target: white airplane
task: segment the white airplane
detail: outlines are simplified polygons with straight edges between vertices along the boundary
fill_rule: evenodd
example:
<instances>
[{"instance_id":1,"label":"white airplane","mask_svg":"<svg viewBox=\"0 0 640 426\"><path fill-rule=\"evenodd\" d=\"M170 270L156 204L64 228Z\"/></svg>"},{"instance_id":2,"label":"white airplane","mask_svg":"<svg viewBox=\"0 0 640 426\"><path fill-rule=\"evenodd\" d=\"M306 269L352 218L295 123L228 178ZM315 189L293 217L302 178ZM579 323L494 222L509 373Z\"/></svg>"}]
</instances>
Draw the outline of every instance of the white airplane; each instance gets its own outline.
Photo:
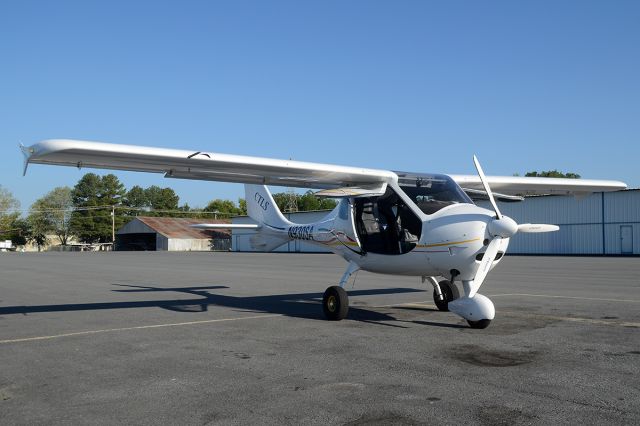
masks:
<instances>
[{"instance_id":1,"label":"white airplane","mask_svg":"<svg viewBox=\"0 0 640 426\"><path fill-rule=\"evenodd\" d=\"M46 140L29 147L21 147L25 157L25 173L29 163L161 173L170 178L205 180L244 183L248 214L257 224L215 225L209 224L195 225L201 228L220 228L256 229L256 234L252 239L253 248L269 251L291 240L302 240L326 247L346 260L348 265L337 286L330 286L323 295L323 310L328 320L340 320L348 316L348 296L344 288L350 276L359 269L382 274L418 276L432 285L435 305L442 311L450 310L465 319L472 328L486 328L496 314L492 301L478 292L488 272L498 264L505 254L510 238L517 233L557 231L558 226L541 224L519 224L500 213L491 188L501 192L494 195L500 199L518 199L522 195L553 194L584 194L625 189L627 184L616 181L514 177L486 177L475 155L476 176L410 173L214 153L58 139ZM335 209L319 222L301 225L290 222L281 214L267 187L271 185L322 189L316 195L340 199ZM494 211L477 207L467 193L488 197ZM462 297L455 282L462 282Z\"/></svg>"}]
</instances>

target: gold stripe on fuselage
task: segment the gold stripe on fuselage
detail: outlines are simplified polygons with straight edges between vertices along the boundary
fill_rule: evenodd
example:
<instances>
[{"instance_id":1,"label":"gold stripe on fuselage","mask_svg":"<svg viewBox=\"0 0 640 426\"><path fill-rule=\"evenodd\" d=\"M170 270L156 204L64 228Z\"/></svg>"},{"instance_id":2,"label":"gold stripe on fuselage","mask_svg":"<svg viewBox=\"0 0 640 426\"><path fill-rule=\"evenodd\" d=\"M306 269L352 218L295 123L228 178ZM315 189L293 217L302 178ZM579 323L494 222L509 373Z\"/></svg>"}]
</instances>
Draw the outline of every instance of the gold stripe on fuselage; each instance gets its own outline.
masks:
<instances>
[{"instance_id":1,"label":"gold stripe on fuselage","mask_svg":"<svg viewBox=\"0 0 640 426\"><path fill-rule=\"evenodd\" d=\"M440 247L453 245L470 243L474 242L479 241L482 239L480 238L477 238L473 239L461 241L443 243L427 244L420 244L416 247L423 248Z\"/></svg>"}]
</instances>

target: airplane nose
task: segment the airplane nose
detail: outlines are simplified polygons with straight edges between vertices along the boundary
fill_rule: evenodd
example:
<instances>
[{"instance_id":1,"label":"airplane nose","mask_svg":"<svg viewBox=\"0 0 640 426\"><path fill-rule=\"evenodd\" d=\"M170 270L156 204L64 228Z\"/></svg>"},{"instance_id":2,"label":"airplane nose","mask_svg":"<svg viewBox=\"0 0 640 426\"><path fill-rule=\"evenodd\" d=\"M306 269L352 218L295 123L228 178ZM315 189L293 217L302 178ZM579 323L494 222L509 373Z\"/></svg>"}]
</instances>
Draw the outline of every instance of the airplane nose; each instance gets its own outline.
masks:
<instances>
[{"instance_id":1,"label":"airplane nose","mask_svg":"<svg viewBox=\"0 0 640 426\"><path fill-rule=\"evenodd\" d=\"M487 225L487 229L490 234L494 237L511 238L518 230L518 224L512 219L506 216L503 216L499 219L494 219L490 221Z\"/></svg>"}]
</instances>

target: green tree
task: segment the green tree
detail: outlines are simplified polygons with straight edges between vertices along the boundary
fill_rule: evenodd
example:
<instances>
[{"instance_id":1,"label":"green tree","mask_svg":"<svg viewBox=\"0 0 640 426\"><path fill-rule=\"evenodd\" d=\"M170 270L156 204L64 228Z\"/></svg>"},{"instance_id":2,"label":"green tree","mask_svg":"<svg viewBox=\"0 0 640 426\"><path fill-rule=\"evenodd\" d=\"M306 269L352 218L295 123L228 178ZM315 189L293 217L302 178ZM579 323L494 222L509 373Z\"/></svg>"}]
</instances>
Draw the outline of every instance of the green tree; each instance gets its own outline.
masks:
<instances>
[{"instance_id":1,"label":"green tree","mask_svg":"<svg viewBox=\"0 0 640 426\"><path fill-rule=\"evenodd\" d=\"M25 245L28 240L32 240L30 226L27 220L18 216L16 216L14 221L12 222L10 231L5 239L11 240L14 246L18 246Z\"/></svg>"},{"instance_id":2,"label":"green tree","mask_svg":"<svg viewBox=\"0 0 640 426\"><path fill-rule=\"evenodd\" d=\"M536 171L527 172L525 175L527 177L542 177L561 178L565 178L578 179L582 177L578 174L572 172L564 173L560 171L554 169L554 170L538 172Z\"/></svg>"},{"instance_id":3,"label":"green tree","mask_svg":"<svg viewBox=\"0 0 640 426\"><path fill-rule=\"evenodd\" d=\"M314 192L309 190L305 194L296 196L298 211L310 211L319 210L320 206L320 200L312 193Z\"/></svg>"},{"instance_id":4,"label":"green tree","mask_svg":"<svg viewBox=\"0 0 640 426\"><path fill-rule=\"evenodd\" d=\"M92 208L98 206L101 182L101 178L97 175L93 173L88 173L83 176L74 187L72 191L72 200L75 208ZM93 242L98 240L99 232L95 231L96 224L96 220L99 221L99 218L94 219L98 212L93 210L79 210L73 212L71 220L71 228L73 233L77 236L80 241L87 242Z\"/></svg>"},{"instance_id":5,"label":"green tree","mask_svg":"<svg viewBox=\"0 0 640 426\"><path fill-rule=\"evenodd\" d=\"M335 200L329 199L321 199L315 196L313 191L309 190L303 195L293 193L298 211L305 211L322 210L333 209L337 204ZM292 193L277 193L273 195L274 200L281 211L286 211L288 206L291 201Z\"/></svg>"},{"instance_id":6,"label":"green tree","mask_svg":"<svg viewBox=\"0 0 640 426\"><path fill-rule=\"evenodd\" d=\"M13 241L14 245L19 245L16 241L16 236L18 236L20 232L19 222L20 214L17 210L19 209L20 205L19 201L14 197L12 193L0 185L0 240L5 240L9 239Z\"/></svg>"},{"instance_id":7,"label":"green tree","mask_svg":"<svg viewBox=\"0 0 640 426\"><path fill-rule=\"evenodd\" d=\"M70 226L73 207L72 189L68 187L57 187L33 203L28 219L33 229L40 229L47 233L52 233L57 236L61 244L66 245L71 234Z\"/></svg>"},{"instance_id":8,"label":"green tree","mask_svg":"<svg viewBox=\"0 0 640 426\"><path fill-rule=\"evenodd\" d=\"M287 211L287 207L290 201L290 195L291 194L282 192L283 193L278 193L272 194L272 196L277 205L281 212L282 211ZM297 196L297 194L293 196ZM297 201L296 204L297 206Z\"/></svg>"},{"instance_id":9,"label":"green tree","mask_svg":"<svg viewBox=\"0 0 640 426\"><path fill-rule=\"evenodd\" d=\"M245 199L244 198L240 198L239 197L238 202L239 215L247 215L247 204Z\"/></svg>"},{"instance_id":10,"label":"green tree","mask_svg":"<svg viewBox=\"0 0 640 426\"><path fill-rule=\"evenodd\" d=\"M15 210L19 209L20 205L19 201L15 198L11 192L0 185L0 214L4 214L10 212L11 210Z\"/></svg>"},{"instance_id":11,"label":"green tree","mask_svg":"<svg viewBox=\"0 0 640 426\"><path fill-rule=\"evenodd\" d=\"M336 200L327 198L322 198L324 199L320 199L320 203L319 210L330 210L334 209L337 205L338 204Z\"/></svg>"},{"instance_id":12,"label":"green tree","mask_svg":"<svg viewBox=\"0 0 640 426\"><path fill-rule=\"evenodd\" d=\"M38 251L41 251L43 247L47 244L48 240L47 234L52 230L52 223L49 221L45 212L38 210L33 210L28 216L26 220L27 225L27 229L25 229L24 236L26 240L36 244ZM37 206L37 202L33 204Z\"/></svg>"},{"instance_id":13,"label":"green tree","mask_svg":"<svg viewBox=\"0 0 640 426\"><path fill-rule=\"evenodd\" d=\"M127 192L125 197L124 204L130 207L142 208L149 207L150 204L145 190L141 186L135 185Z\"/></svg>"},{"instance_id":14,"label":"green tree","mask_svg":"<svg viewBox=\"0 0 640 426\"><path fill-rule=\"evenodd\" d=\"M136 185L129 190L126 194L124 203L126 206L133 207L127 214L134 216L140 214L140 209L149 210L143 215L152 216L174 216L177 214L165 211L175 211L180 210L178 206L179 202L179 197L172 188L164 188L154 185L145 189ZM163 210L166 212L157 212L157 210Z\"/></svg>"},{"instance_id":15,"label":"green tree","mask_svg":"<svg viewBox=\"0 0 640 426\"><path fill-rule=\"evenodd\" d=\"M97 242L110 242L112 234L111 206L121 206L126 192L124 187L115 175L109 174L101 177L93 173L88 173L83 176L75 186L72 191L73 204L77 210L73 212L71 219L71 230L82 242L92 243ZM125 219L116 209L115 228L121 227Z\"/></svg>"},{"instance_id":16,"label":"green tree","mask_svg":"<svg viewBox=\"0 0 640 426\"><path fill-rule=\"evenodd\" d=\"M162 189L158 186L154 185L144 190L150 207L154 210L171 210L173 211L178 210L179 197L173 189L167 187Z\"/></svg>"},{"instance_id":17,"label":"green tree","mask_svg":"<svg viewBox=\"0 0 640 426\"><path fill-rule=\"evenodd\" d=\"M202 211L216 213L219 217L226 218L233 216L241 215L241 209L235 205L233 201L229 200L215 199L208 203L208 205Z\"/></svg>"},{"instance_id":18,"label":"green tree","mask_svg":"<svg viewBox=\"0 0 640 426\"><path fill-rule=\"evenodd\" d=\"M146 194L145 189L138 185L136 185L129 189L125 195L123 202L124 205L132 209L128 209L124 208L119 210L119 214L128 217L134 217L142 214L146 215L149 213L141 213L141 211L145 211L150 209L148 199Z\"/></svg>"}]
</instances>

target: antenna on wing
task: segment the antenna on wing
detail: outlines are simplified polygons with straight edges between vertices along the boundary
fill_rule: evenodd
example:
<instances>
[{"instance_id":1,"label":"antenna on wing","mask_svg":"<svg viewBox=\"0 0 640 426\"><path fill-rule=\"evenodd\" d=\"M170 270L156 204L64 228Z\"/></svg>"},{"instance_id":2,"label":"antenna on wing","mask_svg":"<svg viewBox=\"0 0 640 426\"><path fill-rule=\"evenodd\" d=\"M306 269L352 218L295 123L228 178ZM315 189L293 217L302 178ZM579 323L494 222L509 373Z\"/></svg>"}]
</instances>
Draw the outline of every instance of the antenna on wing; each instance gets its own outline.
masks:
<instances>
[{"instance_id":1,"label":"antenna on wing","mask_svg":"<svg viewBox=\"0 0 640 426\"><path fill-rule=\"evenodd\" d=\"M286 192L286 196L285 203L283 210L283 212L288 213L293 213L298 212L297 195L293 189L294 188L288 188ZM292 160L291 156L288 160Z\"/></svg>"}]
</instances>

